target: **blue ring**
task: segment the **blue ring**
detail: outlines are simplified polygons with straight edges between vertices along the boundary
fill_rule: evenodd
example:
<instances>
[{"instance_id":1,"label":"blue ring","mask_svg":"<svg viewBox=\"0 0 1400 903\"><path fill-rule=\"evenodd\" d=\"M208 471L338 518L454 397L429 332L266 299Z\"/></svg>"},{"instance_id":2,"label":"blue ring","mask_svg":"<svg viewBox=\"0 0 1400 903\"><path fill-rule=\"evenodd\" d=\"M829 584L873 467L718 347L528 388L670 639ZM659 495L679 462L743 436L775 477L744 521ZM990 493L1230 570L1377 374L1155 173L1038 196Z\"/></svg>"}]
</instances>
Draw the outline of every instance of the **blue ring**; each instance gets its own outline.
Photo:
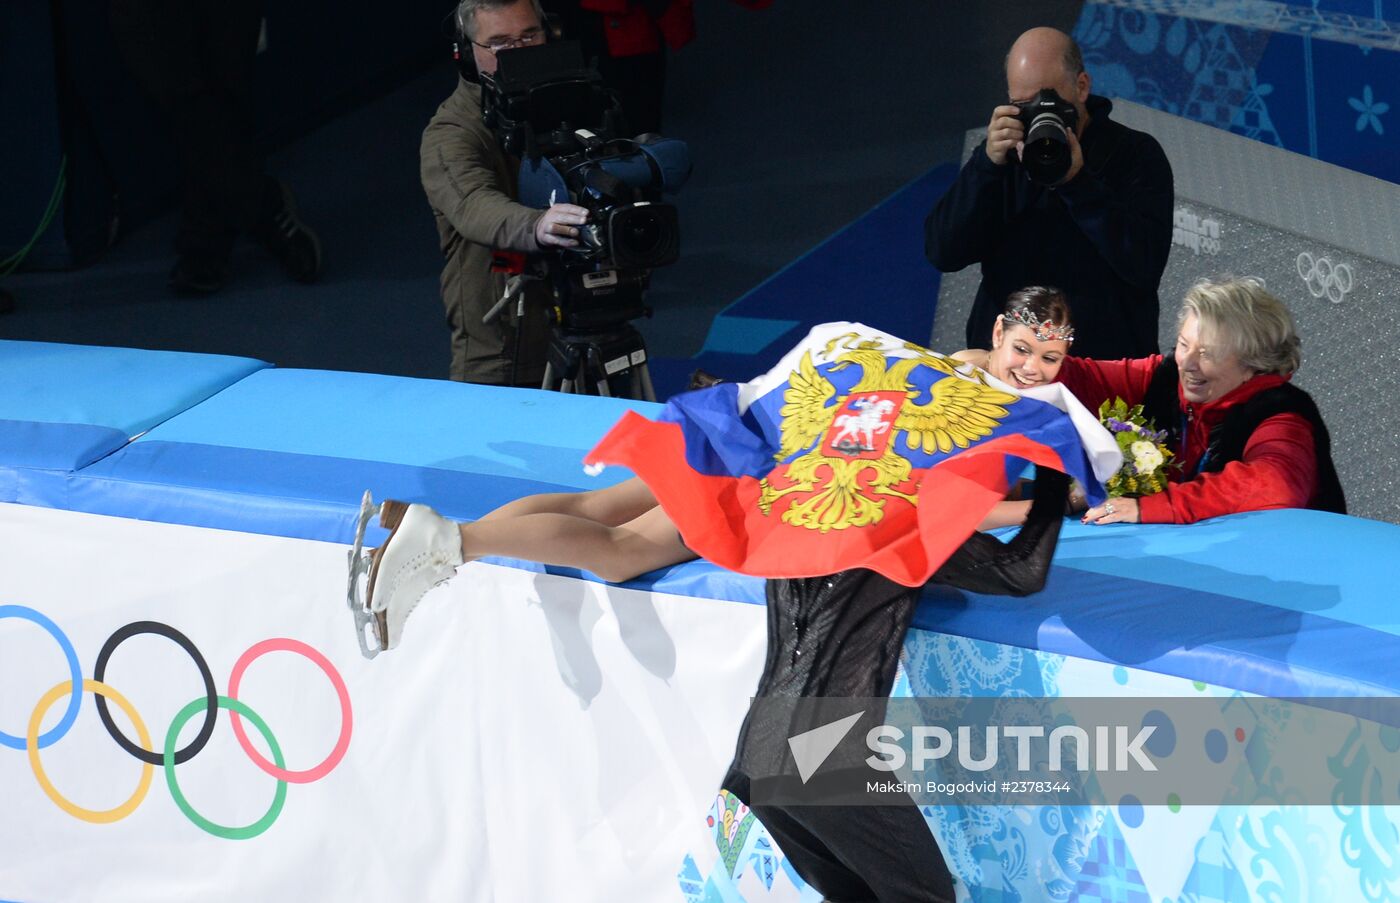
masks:
<instances>
[{"instance_id":1,"label":"blue ring","mask_svg":"<svg viewBox=\"0 0 1400 903\"><path fill-rule=\"evenodd\" d=\"M0 619L17 618L35 623L47 632L56 640L68 661L73 684L69 705L63 717L57 725L38 738L38 748L45 748L63 737L75 722L81 703L83 679L76 652L70 641L52 620L34 609L17 605L0 605ZM27 747L26 738L14 736L0 730L0 745L23 752Z\"/></svg>"}]
</instances>

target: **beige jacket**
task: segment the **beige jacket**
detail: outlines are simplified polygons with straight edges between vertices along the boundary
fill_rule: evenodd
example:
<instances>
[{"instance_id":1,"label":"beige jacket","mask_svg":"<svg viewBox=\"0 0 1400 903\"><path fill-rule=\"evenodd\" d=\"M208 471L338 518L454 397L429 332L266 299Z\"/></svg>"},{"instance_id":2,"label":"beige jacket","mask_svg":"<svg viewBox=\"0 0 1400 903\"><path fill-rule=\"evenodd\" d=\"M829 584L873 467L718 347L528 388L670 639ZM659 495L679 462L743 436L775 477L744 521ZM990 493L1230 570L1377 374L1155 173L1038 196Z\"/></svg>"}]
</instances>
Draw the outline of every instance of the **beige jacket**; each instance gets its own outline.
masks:
<instances>
[{"instance_id":1,"label":"beige jacket","mask_svg":"<svg viewBox=\"0 0 1400 903\"><path fill-rule=\"evenodd\" d=\"M420 154L421 180L436 221L445 264L441 279L441 291L452 336L451 379L482 383L509 384L518 331L522 339L515 383L538 386L542 378L549 333L551 294L544 282L531 283L527 291L526 317L518 324L514 305L492 324L483 324L481 318L503 295L507 276L491 272L493 249L537 252L533 228L543 212L514 202L517 162L507 157L481 118L481 87L461 79L452 95L441 105L423 133Z\"/></svg>"}]
</instances>

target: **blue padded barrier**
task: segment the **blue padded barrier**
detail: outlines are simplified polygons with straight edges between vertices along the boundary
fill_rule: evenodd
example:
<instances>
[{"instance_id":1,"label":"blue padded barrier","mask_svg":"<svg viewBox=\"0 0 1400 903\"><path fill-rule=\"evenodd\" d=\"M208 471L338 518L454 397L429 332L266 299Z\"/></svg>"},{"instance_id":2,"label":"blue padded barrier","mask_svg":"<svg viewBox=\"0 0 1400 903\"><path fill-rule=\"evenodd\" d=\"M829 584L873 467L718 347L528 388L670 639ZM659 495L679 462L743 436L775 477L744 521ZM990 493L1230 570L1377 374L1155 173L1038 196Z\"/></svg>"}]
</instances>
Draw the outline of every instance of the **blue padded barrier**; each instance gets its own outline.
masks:
<instances>
[{"instance_id":1,"label":"blue padded barrier","mask_svg":"<svg viewBox=\"0 0 1400 903\"><path fill-rule=\"evenodd\" d=\"M84 511L341 543L349 542L361 492L429 502L450 517L470 520L522 494L608 486L628 476L616 468L589 478L579 464L584 453L627 408L654 415L657 407L646 403L350 373L266 370L251 375L64 480L61 492L42 503ZM1260 694L1373 696L1400 693L1400 615L1389 602L1391 576L1384 563L1400 558L1400 526L1303 510L1241 514L1189 526L1065 527L1046 590L1028 599L981 596L938 588L927 590L914 625L933 631L1170 674ZM763 582L693 561L645 576L629 586L682 595L762 603ZM593 579L572 569L548 568L551 572Z\"/></svg>"},{"instance_id":2,"label":"blue padded barrier","mask_svg":"<svg viewBox=\"0 0 1400 903\"><path fill-rule=\"evenodd\" d=\"M22 469L65 473L77 470L124 446L129 440L267 365L257 360L225 356L0 340L0 500L25 500L18 494Z\"/></svg>"},{"instance_id":3,"label":"blue padded barrier","mask_svg":"<svg viewBox=\"0 0 1400 903\"><path fill-rule=\"evenodd\" d=\"M209 401L175 417L92 467L64 487L65 497L39 502L83 511L348 543L362 492L411 501L427 501L452 518L473 519L510 500L531 493L597 488L619 482L628 475L614 469L594 478L584 474L580 458L625 409L649 413L659 407L642 402L366 374L299 370L268 370L250 376Z\"/></svg>"},{"instance_id":4,"label":"blue padded barrier","mask_svg":"<svg viewBox=\"0 0 1400 903\"><path fill-rule=\"evenodd\" d=\"M915 626L940 632L1134 667L1273 696L1392 695L1400 691L1400 613L1390 600L1395 568L1382 564L1400 557L1400 526L1313 511L1281 510L1232 515L1191 525L1065 525L1045 591L1023 600L931 589L915 618Z\"/></svg>"}]
</instances>

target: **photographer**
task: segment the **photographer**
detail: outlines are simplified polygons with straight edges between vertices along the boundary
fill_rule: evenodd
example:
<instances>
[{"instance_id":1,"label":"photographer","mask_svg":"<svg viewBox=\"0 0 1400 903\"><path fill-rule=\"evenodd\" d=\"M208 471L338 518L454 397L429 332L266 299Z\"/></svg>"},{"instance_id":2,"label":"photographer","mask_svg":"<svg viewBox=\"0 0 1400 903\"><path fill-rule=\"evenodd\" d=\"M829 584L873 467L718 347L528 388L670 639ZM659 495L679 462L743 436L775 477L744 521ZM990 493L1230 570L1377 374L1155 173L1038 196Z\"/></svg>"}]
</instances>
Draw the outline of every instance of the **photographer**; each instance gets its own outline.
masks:
<instances>
[{"instance_id":1,"label":"photographer","mask_svg":"<svg viewBox=\"0 0 1400 903\"><path fill-rule=\"evenodd\" d=\"M1110 120L1111 101L1092 94L1079 47L1069 36L1052 28L1035 28L1018 37L1007 58L1008 103L992 112L986 143L978 147L926 222L926 255L937 268L947 273L981 262L982 280L966 327L968 347L986 347L1003 298L1027 284L1056 285L1065 290L1075 307L1077 355L1096 358L1139 357L1157 352L1158 287L1172 241L1173 179L1170 165L1156 139Z\"/></svg>"},{"instance_id":2,"label":"photographer","mask_svg":"<svg viewBox=\"0 0 1400 903\"><path fill-rule=\"evenodd\" d=\"M422 182L436 221L446 262L440 284L452 337L451 379L499 385L540 386L549 338L550 289L545 281L527 284L523 316L518 318L513 303L489 324L481 318L503 297L508 277L524 254L577 245L578 227L588 219L585 208L561 203L542 211L516 203L515 171L519 161L510 160L482 118L481 87L462 78L454 92L439 108L424 132L420 156ZM456 15L462 53L469 48L477 73L495 73L498 53L544 43L547 34L538 0L461 0Z\"/></svg>"}]
</instances>

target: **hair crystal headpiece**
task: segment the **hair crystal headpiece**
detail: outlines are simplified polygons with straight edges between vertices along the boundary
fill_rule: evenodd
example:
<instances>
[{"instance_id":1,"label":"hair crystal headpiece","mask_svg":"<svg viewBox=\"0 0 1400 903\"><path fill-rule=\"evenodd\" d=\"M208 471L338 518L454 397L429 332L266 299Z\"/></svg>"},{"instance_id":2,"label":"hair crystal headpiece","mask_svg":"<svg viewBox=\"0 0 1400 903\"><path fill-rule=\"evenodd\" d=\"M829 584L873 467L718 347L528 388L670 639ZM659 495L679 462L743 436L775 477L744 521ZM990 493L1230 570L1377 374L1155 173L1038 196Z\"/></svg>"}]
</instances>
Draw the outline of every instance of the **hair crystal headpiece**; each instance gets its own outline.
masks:
<instances>
[{"instance_id":1,"label":"hair crystal headpiece","mask_svg":"<svg viewBox=\"0 0 1400 903\"><path fill-rule=\"evenodd\" d=\"M1017 305L1003 315L1007 325L1021 325L1031 329L1037 340L1043 341L1062 340L1072 344L1074 338L1074 329L1070 324L1056 325L1050 319L1039 320L1027 305Z\"/></svg>"}]
</instances>

